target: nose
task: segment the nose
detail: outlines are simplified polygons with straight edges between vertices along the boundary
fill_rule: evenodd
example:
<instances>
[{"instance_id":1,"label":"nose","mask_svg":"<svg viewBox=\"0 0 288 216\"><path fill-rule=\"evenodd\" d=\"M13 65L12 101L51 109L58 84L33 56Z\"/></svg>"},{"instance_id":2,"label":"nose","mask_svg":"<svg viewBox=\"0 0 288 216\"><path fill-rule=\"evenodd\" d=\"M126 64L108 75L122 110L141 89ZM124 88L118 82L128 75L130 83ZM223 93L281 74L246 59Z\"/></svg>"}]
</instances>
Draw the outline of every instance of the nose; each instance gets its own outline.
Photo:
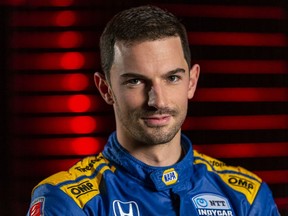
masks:
<instances>
[{"instance_id":1,"label":"nose","mask_svg":"<svg viewBox=\"0 0 288 216\"><path fill-rule=\"evenodd\" d=\"M165 107L166 105L166 101L165 96L163 90L160 86L153 85L149 91L148 94L148 105L149 107L153 107L157 109L160 109Z\"/></svg>"}]
</instances>

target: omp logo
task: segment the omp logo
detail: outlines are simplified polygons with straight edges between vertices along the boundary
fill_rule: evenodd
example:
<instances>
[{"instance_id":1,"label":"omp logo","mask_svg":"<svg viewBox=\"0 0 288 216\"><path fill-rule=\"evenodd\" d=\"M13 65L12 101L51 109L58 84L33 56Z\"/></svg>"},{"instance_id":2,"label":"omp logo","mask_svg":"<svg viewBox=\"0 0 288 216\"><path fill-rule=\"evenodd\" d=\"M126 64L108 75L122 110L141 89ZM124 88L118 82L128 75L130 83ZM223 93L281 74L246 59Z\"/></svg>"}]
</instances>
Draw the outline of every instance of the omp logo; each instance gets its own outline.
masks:
<instances>
[{"instance_id":1,"label":"omp logo","mask_svg":"<svg viewBox=\"0 0 288 216\"><path fill-rule=\"evenodd\" d=\"M71 186L67 188L71 193L72 194L77 198L83 195L93 191L97 191L97 189L94 189L94 185L88 180L84 182L82 182L82 183L75 186Z\"/></svg>"},{"instance_id":2,"label":"omp logo","mask_svg":"<svg viewBox=\"0 0 288 216\"><path fill-rule=\"evenodd\" d=\"M173 169L175 168L170 168L172 169L168 169L163 172L162 181L166 184L164 185L168 185L166 186L174 184L177 182L178 178L178 173Z\"/></svg>"},{"instance_id":3,"label":"omp logo","mask_svg":"<svg viewBox=\"0 0 288 216\"><path fill-rule=\"evenodd\" d=\"M140 216L139 209L137 203L135 201L123 202L119 200L114 200L113 202L113 206L114 216Z\"/></svg>"},{"instance_id":4,"label":"omp logo","mask_svg":"<svg viewBox=\"0 0 288 216\"><path fill-rule=\"evenodd\" d=\"M229 176L228 183L229 181L229 184L239 187L245 188L250 194L252 192L250 191L254 189L254 184L250 181L249 181L246 179L241 178L237 176Z\"/></svg>"},{"instance_id":5,"label":"omp logo","mask_svg":"<svg viewBox=\"0 0 288 216\"><path fill-rule=\"evenodd\" d=\"M233 216L233 212L227 199L226 198L219 195L214 194L204 193L205 194L200 194L193 197L192 200L194 205L197 210L198 216L207 215L212 216Z\"/></svg>"}]
</instances>

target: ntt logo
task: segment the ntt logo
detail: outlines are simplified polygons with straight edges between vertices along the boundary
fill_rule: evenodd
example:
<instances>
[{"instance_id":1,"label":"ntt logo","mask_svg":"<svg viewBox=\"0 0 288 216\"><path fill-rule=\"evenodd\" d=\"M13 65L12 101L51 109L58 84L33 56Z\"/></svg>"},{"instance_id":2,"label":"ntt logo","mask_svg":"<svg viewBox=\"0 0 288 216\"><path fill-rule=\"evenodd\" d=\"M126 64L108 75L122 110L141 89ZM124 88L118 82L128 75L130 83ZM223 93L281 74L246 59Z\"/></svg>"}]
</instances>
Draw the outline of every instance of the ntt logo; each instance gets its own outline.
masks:
<instances>
[{"instance_id":1,"label":"ntt logo","mask_svg":"<svg viewBox=\"0 0 288 216\"><path fill-rule=\"evenodd\" d=\"M197 211L197 215L200 216L234 216L233 211L229 203L228 199L220 195L211 193L202 193L204 194L199 194L193 197L192 201Z\"/></svg>"}]
</instances>

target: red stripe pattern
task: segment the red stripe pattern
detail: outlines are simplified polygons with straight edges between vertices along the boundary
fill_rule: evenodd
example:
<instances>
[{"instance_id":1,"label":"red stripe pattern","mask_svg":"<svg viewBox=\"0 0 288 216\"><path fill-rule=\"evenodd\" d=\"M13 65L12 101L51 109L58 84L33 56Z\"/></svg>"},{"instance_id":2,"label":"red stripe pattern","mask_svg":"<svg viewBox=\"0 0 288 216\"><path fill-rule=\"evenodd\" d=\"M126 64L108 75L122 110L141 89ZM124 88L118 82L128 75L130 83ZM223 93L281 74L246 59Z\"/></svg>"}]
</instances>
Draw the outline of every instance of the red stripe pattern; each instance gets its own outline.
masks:
<instances>
[{"instance_id":1,"label":"red stripe pattern","mask_svg":"<svg viewBox=\"0 0 288 216\"><path fill-rule=\"evenodd\" d=\"M176 1L155 1L155 4L176 14L183 22L188 30L188 36L192 52L193 60L201 65L201 76L195 96L190 102L190 107L187 118L183 126L183 132L189 136L197 150L226 162L242 166L253 171L266 181L272 190L277 204L282 214L288 214L288 113L287 64L287 39L285 25L287 14L282 6L269 1L249 3L243 0L238 4L222 0L218 2L200 0L193 2ZM113 112L110 106L106 105L97 92L93 83L93 72L100 69L98 45L99 36L104 24L119 10L132 6L131 0L122 5L117 3L113 6L102 1L93 1L67 0L63 1L47 0L36 0L24 1L6 0L12 9L9 26L11 33L9 37L9 70L13 76L11 80L11 111L13 115L11 145L11 154L14 160L11 177L13 185L25 185L24 189L14 188L15 200L12 215L24 215L27 209L32 188L41 180L51 174L69 167L82 157L100 152L105 144L108 134L115 129Z\"/></svg>"}]
</instances>

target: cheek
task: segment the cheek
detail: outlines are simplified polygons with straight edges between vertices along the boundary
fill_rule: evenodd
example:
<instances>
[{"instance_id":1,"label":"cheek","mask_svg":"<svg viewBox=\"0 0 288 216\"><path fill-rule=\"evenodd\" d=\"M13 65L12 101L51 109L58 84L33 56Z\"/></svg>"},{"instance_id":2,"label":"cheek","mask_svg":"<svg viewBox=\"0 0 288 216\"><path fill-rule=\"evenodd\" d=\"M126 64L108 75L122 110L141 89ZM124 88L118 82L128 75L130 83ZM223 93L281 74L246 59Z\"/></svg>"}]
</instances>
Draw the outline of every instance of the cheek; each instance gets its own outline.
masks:
<instances>
[{"instance_id":1,"label":"cheek","mask_svg":"<svg viewBox=\"0 0 288 216\"><path fill-rule=\"evenodd\" d=\"M172 91L170 91L170 97L175 98L173 99L179 102L184 103L188 100L191 93L190 92L188 86L184 86L184 85L180 87L176 89L175 89Z\"/></svg>"},{"instance_id":2,"label":"cheek","mask_svg":"<svg viewBox=\"0 0 288 216\"><path fill-rule=\"evenodd\" d=\"M179 110L187 112L186 111L188 106L189 100L188 101L189 97L190 93L189 94L188 88L184 88L180 91L173 94L175 95L172 97L176 98L174 100L174 104L176 104L176 105L179 109Z\"/></svg>"},{"instance_id":3,"label":"cheek","mask_svg":"<svg viewBox=\"0 0 288 216\"><path fill-rule=\"evenodd\" d=\"M141 95L135 92L133 92L119 91L117 95L117 92L115 96L119 106L121 107L122 111L131 111L136 109L142 106L145 100Z\"/></svg>"}]
</instances>

